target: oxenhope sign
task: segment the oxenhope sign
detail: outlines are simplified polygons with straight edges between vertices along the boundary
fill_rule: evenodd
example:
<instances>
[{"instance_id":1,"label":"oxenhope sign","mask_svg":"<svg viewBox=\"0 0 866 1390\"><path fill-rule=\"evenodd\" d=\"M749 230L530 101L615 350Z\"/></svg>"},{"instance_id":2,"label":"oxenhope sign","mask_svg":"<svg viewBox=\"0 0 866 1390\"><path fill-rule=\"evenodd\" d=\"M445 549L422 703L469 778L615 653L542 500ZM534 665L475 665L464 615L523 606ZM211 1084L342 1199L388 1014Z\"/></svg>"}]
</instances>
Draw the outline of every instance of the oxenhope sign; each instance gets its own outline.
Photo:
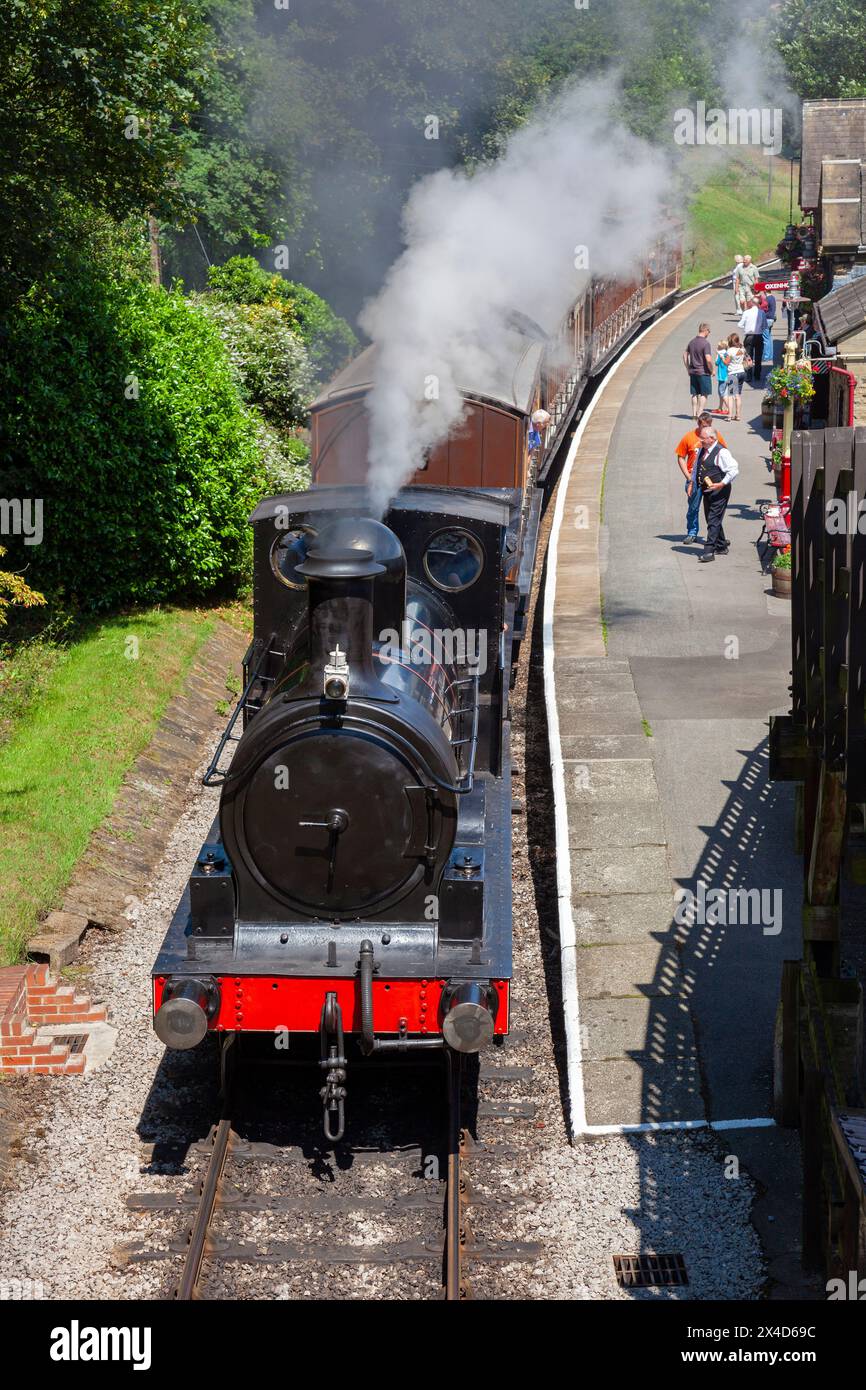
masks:
<instances>
[{"instance_id":1,"label":"oxenhope sign","mask_svg":"<svg viewBox=\"0 0 866 1390\"><path fill-rule=\"evenodd\" d=\"M784 293L788 291L790 282L787 277L783 279L769 279L762 281L756 281L755 288L758 291L762 291L775 293Z\"/></svg>"}]
</instances>

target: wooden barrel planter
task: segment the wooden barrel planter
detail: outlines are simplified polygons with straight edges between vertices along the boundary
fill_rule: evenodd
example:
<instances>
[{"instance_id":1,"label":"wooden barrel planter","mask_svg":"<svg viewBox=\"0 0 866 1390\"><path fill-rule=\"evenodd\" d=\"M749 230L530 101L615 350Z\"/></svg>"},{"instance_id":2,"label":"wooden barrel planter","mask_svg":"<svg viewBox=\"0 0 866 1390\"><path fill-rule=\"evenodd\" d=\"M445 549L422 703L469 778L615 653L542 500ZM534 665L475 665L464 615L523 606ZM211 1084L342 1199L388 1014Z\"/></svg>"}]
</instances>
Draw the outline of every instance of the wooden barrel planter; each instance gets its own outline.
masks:
<instances>
[{"instance_id":1,"label":"wooden barrel planter","mask_svg":"<svg viewBox=\"0 0 866 1390\"><path fill-rule=\"evenodd\" d=\"M792 588L792 573L791 569L772 568L771 572L772 578L772 589L775 596L790 599Z\"/></svg>"}]
</instances>

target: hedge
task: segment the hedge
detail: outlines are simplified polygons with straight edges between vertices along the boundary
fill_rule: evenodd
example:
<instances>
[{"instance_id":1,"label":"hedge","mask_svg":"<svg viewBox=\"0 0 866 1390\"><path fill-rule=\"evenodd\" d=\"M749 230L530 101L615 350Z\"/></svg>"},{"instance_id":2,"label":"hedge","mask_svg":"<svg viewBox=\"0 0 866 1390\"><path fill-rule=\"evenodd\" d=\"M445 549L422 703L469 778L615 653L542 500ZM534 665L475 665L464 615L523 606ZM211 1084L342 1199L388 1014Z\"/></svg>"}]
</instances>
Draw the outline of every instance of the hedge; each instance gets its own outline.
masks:
<instances>
[{"instance_id":1,"label":"hedge","mask_svg":"<svg viewBox=\"0 0 866 1390\"><path fill-rule=\"evenodd\" d=\"M217 587L234 584L246 574L249 557L248 513L266 489L254 420L241 401L227 351L214 324L184 297L82 260L68 264L25 298L3 328L0 386L6 409L0 427L0 498L42 498L44 539L40 545L25 546L20 537L8 537L11 560L30 582L51 596L92 609L107 609L131 602L153 603L174 595L202 596Z\"/></svg>"}]
</instances>

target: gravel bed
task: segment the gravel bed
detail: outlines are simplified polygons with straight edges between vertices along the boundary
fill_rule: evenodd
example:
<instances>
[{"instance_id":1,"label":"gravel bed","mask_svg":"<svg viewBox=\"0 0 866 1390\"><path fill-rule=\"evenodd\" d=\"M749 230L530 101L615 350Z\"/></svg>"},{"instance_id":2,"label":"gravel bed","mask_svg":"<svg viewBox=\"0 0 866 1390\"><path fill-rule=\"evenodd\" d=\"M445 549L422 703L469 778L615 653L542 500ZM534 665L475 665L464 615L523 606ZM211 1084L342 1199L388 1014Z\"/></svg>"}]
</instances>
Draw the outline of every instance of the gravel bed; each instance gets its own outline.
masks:
<instances>
[{"instance_id":1,"label":"gravel bed","mask_svg":"<svg viewBox=\"0 0 866 1390\"><path fill-rule=\"evenodd\" d=\"M31 1103L38 1090L39 1104L24 1132L25 1160L11 1176L11 1191L5 1196L0 1233L0 1267L6 1278L40 1279L47 1299L115 1299L159 1296L165 1286L165 1271L157 1264L123 1267L116 1261L117 1248L140 1237L140 1216L125 1207L126 1196L138 1190L172 1190L178 1184L169 1164L163 1176L143 1166L143 1147L151 1137L149 1118L159 1111L161 1138L167 1141L206 1133L216 1067L194 1053L167 1055L152 1029L148 979L155 955L216 811L218 794L199 785L210 753L189 785L186 809L171 836L151 893L131 910L135 926L121 933L88 932L79 960L81 987L108 1004L109 1020L119 1030L115 1050L99 1070L80 1078L43 1078L29 1082Z\"/></svg>"},{"instance_id":2,"label":"gravel bed","mask_svg":"<svg viewBox=\"0 0 866 1390\"><path fill-rule=\"evenodd\" d=\"M474 1296L507 1299L755 1298L765 1279L760 1245L749 1216L756 1189L747 1175L727 1179L722 1142L711 1134L611 1137L570 1145L564 1123L553 823L538 643L533 651L526 646L513 704L514 794L526 804L526 815L514 817L515 1035L490 1053L490 1066L530 1067L530 1078L503 1082L485 1067L479 1083L480 1102L532 1100L531 1117L478 1117L478 1139L508 1148L471 1164L471 1186L476 1193L520 1199L497 1205L472 1205L471 1221L476 1240L540 1242L541 1258L525 1262L477 1262L470 1271ZM203 1172L207 1153L188 1142L206 1135L216 1116L216 1048L167 1055L152 1031L148 987L151 964L217 806L217 793L201 788L198 775L190 781L185 813L172 834L151 891L135 910L135 927L118 935L89 933L82 953L83 985L109 1006L109 1019L119 1030L116 1049L101 1070L80 1079L46 1078L25 1087L31 1117L1 1216L0 1267L4 1278L39 1279L48 1298L141 1299L164 1297L179 1268L178 1259L130 1264L123 1255L136 1245L165 1245L184 1230L184 1214L129 1211L125 1198L135 1191L179 1193ZM298 1070L272 1082L274 1098L294 1096L294 1130L282 1111L283 1135L297 1146L297 1163L255 1164L250 1190L309 1193L311 1182L327 1190L389 1197L417 1189L426 1180L414 1164L385 1157L342 1167L321 1154L318 1078ZM420 1262L381 1265L212 1265L204 1278L209 1296L272 1299L330 1297L414 1299L437 1295L437 1264ZM401 1211L384 1216L353 1212L332 1216L219 1212L215 1234L244 1240L366 1244L424 1238L437 1230L425 1212ZM419 1143L422 1155L436 1146L431 1134L410 1133L422 1113L435 1120L435 1102L412 1107L380 1078L373 1086L365 1143ZM644 1251L683 1253L690 1280L685 1289L637 1291L617 1289L611 1256ZM363 1082L349 1095L354 1114L363 1114ZM243 1164L231 1162L230 1181L243 1190Z\"/></svg>"}]
</instances>

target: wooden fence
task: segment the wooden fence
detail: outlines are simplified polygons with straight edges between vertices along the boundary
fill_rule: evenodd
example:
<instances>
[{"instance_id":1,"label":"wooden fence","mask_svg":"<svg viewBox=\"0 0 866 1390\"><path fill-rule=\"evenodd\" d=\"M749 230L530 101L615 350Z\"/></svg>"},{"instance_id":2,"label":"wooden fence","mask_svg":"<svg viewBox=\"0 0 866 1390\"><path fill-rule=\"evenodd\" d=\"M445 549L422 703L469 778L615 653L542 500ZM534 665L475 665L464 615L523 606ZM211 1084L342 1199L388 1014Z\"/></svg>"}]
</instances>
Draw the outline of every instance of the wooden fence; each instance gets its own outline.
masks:
<instances>
[{"instance_id":1,"label":"wooden fence","mask_svg":"<svg viewBox=\"0 0 866 1390\"><path fill-rule=\"evenodd\" d=\"M806 1266L823 1270L827 1278L866 1277L866 1112L864 1105L862 987L857 979L841 974L840 885L846 855L856 871L865 865L853 832L864 823L863 804L866 799L866 428L795 431L792 444L792 711L770 722L770 773L772 778L797 782L798 842L803 854L802 958L784 962L777 1041L776 1118L780 1124L800 1127L803 1147L803 1256Z\"/></svg>"}]
</instances>

